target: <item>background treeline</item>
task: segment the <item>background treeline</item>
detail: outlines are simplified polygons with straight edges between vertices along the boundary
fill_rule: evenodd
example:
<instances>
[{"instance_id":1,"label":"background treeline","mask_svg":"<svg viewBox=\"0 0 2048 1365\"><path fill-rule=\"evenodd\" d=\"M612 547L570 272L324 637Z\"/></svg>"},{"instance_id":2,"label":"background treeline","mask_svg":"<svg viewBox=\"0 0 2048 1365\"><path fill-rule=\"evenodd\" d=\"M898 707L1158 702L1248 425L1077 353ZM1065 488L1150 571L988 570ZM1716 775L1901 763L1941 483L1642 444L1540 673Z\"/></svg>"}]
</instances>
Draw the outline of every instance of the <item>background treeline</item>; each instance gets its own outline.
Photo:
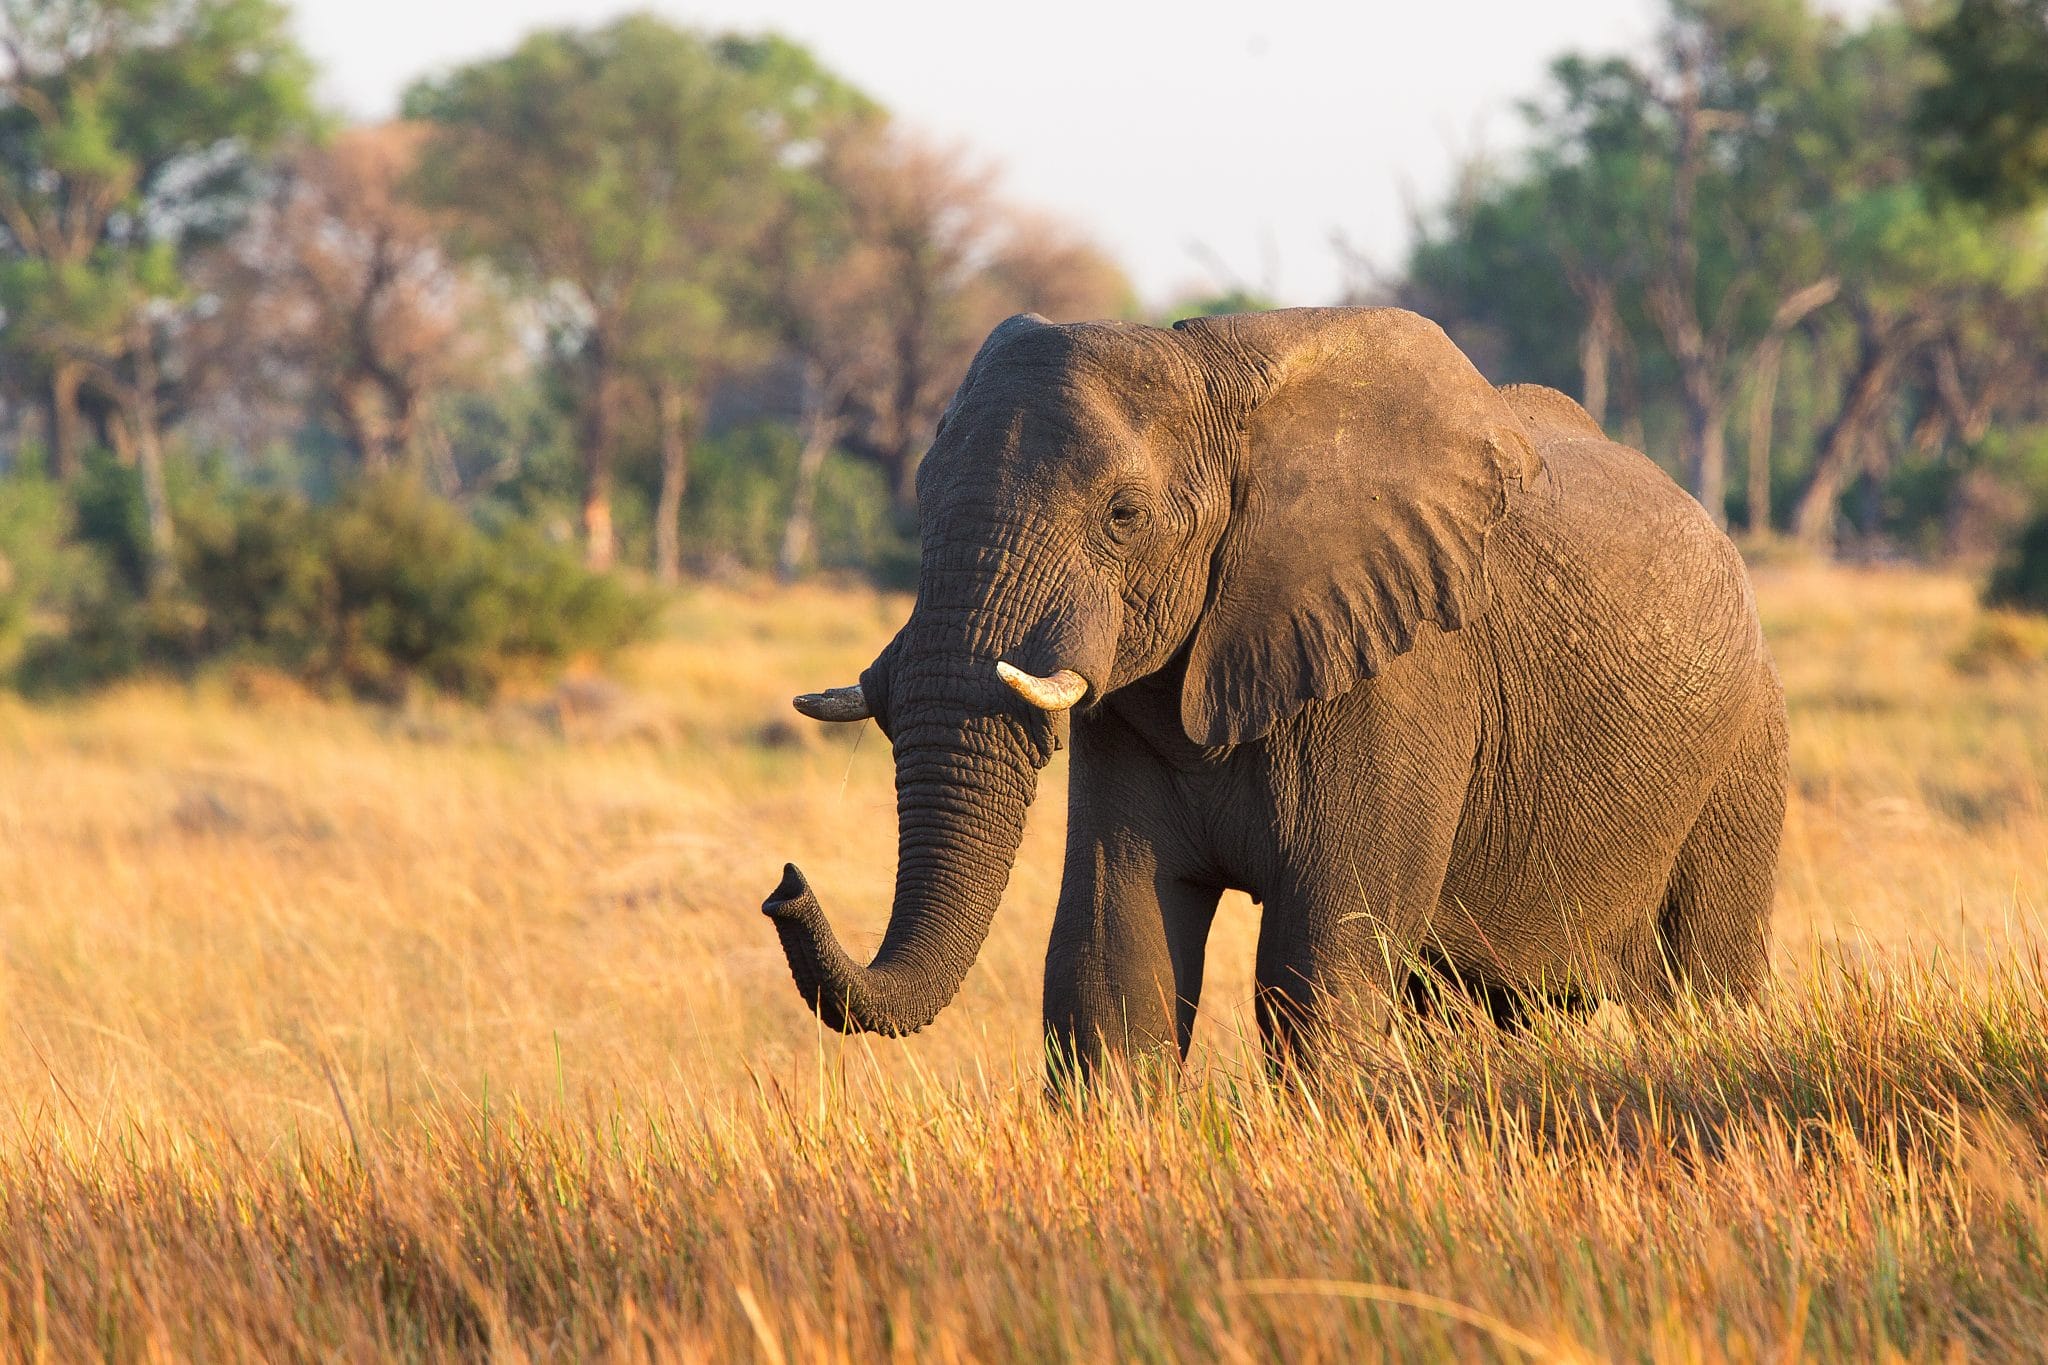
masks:
<instances>
[{"instance_id":1,"label":"background treeline","mask_svg":"<svg viewBox=\"0 0 2048 1365\"><path fill-rule=\"evenodd\" d=\"M312 70L274 0L3 0L0 82L0 654L18 682L60 686L235 654L376 693L422 678L482 691L523 668L629 639L652 615L644 582L733 566L795 574L826 566L902 581L911 570L913 471L941 406L987 328L1024 308L1063 318L1128 314L1132 293L1119 268L1070 227L1008 202L969 155L904 131L872 100L781 38L704 35L641 15L592 29L535 33L511 52L416 85L393 124L342 127L311 99Z\"/></svg>"},{"instance_id":2,"label":"background treeline","mask_svg":"<svg viewBox=\"0 0 2048 1365\"><path fill-rule=\"evenodd\" d=\"M511 52L418 83L395 123L349 128L321 111L277 0L0 0L0 665L21 685L60 686L238 656L378 695L424 680L471 692L632 638L653 616L649 587L693 571L842 569L901 583L910 569L915 466L946 397L985 330L1019 309L1068 318L1139 313L1120 268L1069 226L1010 202L971 157L900 128L878 104L785 39L697 33L648 16L531 36ZM1496 379L1538 379L1576 393L1619 434L1671 455L1705 504L1757 537L1786 531L1815 547L1983 557L2011 540L2048 491L2048 229L2032 203L2047 176L2048 0L1978 0L1842 25L1797 0L1677 0L1657 49L1633 58L1567 55L1528 107L1529 149L1508 163L1472 165L1450 203L1423 218L1407 266L1370 292L1440 317Z\"/></svg>"},{"instance_id":3,"label":"background treeline","mask_svg":"<svg viewBox=\"0 0 2048 1365\"><path fill-rule=\"evenodd\" d=\"M1442 320L1493 377L1537 380L1570 391L1622 438L1664 455L1709 510L1757 540L1788 534L1812 549L1975 558L1994 552L2048 496L2048 219L2030 205L2048 183L2048 1L1966 0L1955 6L1904 5L1852 26L1800 0L1676 0L1656 49L1635 57L1568 55L1553 63L1547 86L1523 105L1529 147L1509 164L1473 163L1451 202L1417 223L1418 247L1387 295Z\"/></svg>"}]
</instances>

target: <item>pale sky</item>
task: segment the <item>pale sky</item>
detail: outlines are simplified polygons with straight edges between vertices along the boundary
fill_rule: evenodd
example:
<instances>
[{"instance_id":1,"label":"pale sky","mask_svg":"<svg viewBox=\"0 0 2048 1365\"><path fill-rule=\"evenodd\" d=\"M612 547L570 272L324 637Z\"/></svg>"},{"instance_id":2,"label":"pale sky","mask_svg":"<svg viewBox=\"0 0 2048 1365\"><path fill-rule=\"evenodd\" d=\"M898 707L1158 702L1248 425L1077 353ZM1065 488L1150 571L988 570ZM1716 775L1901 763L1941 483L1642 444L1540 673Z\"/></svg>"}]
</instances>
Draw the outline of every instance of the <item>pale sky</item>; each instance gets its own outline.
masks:
<instances>
[{"instance_id":1,"label":"pale sky","mask_svg":"<svg viewBox=\"0 0 2048 1365\"><path fill-rule=\"evenodd\" d=\"M1521 134L1515 101L1539 90L1549 58L1565 49L1608 50L1646 44L1662 9L1650 0L1203 0L1036 0L998 5L925 0L293 0L301 40L322 66L327 100L358 118L388 117L413 78L506 50L533 27L592 24L637 8L710 30L779 31L800 41L909 124L1000 166L1010 196L1072 219L1120 260L1150 303L1241 284L1291 304L1330 303L1343 286L1342 264L1330 241L1338 232L1382 270L1400 265L1414 208L1436 204L1463 156L1512 150ZM1828 8L1867 15L1880 0L1839 0Z\"/></svg>"}]
</instances>

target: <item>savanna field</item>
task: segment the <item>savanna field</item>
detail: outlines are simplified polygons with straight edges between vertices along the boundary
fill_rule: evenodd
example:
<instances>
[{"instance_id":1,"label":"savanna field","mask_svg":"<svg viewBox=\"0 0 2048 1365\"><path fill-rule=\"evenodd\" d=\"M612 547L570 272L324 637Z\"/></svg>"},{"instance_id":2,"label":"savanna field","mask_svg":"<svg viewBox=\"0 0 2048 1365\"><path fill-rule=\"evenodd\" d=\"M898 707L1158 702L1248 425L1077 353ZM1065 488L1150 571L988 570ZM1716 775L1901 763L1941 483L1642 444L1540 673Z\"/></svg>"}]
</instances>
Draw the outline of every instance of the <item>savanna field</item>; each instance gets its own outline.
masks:
<instances>
[{"instance_id":1,"label":"savanna field","mask_svg":"<svg viewBox=\"0 0 2048 1365\"><path fill-rule=\"evenodd\" d=\"M1196 1055L1176 1094L1061 1108L1042 1099L1036 1047L1041 957L1058 881L1065 759L1048 769L1005 909L956 1003L908 1043L821 1036L757 907L789 858L802 864L851 947L877 942L891 891L894 821L888 745L870 725L828 732L788 711L790 693L850 680L899 622L908 602L852 590L695 588L676 602L663 635L611 671L494 705L343 706L264 673L222 671L191 687L141 683L56 707L0 702L0 1341L23 1358L1088 1359L1998 1359L2048 1356L2048 669L2027 627L1990 621L1960 577L1764 564L1757 588L1791 702L1794 779L1777 904L1776 990L1758 1010L1643 1025L1615 1012L1518 1036L1405 1028L1380 1041L1354 1088L1306 1097L1263 1082L1248 1005L1256 908L1234 896L1219 918Z\"/></svg>"}]
</instances>

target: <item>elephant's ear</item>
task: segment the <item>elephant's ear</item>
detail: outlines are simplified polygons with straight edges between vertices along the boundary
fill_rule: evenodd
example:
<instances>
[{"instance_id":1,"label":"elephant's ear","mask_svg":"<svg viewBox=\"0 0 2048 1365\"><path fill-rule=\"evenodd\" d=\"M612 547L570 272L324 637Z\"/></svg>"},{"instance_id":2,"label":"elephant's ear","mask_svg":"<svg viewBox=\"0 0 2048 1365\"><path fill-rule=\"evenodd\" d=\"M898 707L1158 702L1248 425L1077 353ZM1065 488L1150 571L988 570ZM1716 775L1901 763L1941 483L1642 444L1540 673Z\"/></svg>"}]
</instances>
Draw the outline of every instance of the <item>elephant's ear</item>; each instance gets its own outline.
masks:
<instances>
[{"instance_id":1,"label":"elephant's ear","mask_svg":"<svg viewBox=\"0 0 2048 1365\"><path fill-rule=\"evenodd\" d=\"M1434 323L1400 309L1302 309L1185 323L1210 352L1237 353L1254 374L1243 424L1245 443L1231 517L1215 555L1207 605L1192 637L1182 697L1182 719L1190 739L1212 747L1256 738L1307 703L1340 695L1411 647L1421 621L1455 631L1484 610L1488 595L1484 559L1488 534L1507 512L1506 480L1533 480L1542 464L1524 428L1494 388Z\"/></svg>"}]
</instances>

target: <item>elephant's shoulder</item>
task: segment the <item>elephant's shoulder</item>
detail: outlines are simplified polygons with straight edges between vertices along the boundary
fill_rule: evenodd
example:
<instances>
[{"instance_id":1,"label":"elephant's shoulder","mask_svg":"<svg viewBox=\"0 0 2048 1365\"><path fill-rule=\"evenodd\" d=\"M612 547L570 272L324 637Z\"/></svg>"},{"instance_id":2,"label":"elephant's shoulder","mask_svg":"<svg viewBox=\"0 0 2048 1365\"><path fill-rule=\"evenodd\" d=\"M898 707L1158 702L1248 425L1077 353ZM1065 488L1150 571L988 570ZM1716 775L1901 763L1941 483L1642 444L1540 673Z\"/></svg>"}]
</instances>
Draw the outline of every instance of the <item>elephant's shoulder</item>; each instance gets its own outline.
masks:
<instances>
[{"instance_id":1,"label":"elephant's shoulder","mask_svg":"<svg viewBox=\"0 0 2048 1365\"><path fill-rule=\"evenodd\" d=\"M1606 434L1586 409L1568 395L1547 386L1529 383L1501 385L1498 391L1511 410L1523 423L1539 433L1555 433L1606 439Z\"/></svg>"}]
</instances>

